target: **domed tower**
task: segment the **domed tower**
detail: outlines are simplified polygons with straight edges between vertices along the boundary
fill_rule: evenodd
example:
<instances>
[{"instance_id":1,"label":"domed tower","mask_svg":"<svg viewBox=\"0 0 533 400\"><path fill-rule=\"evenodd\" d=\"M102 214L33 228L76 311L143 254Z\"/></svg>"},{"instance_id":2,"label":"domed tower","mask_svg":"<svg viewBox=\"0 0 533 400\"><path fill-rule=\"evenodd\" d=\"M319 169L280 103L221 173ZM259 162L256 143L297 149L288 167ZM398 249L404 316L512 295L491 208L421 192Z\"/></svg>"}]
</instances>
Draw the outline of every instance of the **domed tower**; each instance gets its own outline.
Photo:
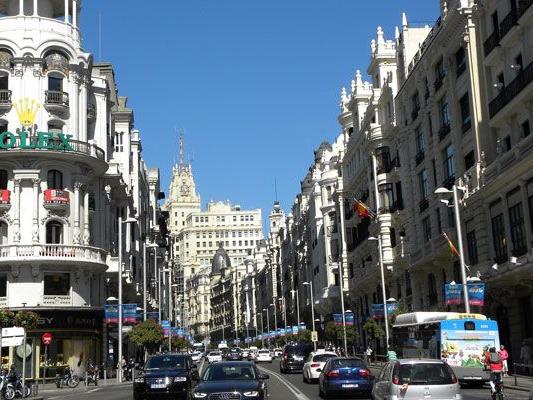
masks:
<instances>
[{"instance_id":1,"label":"domed tower","mask_svg":"<svg viewBox=\"0 0 533 400\"><path fill-rule=\"evenodd\" d=\"M224 250L222 242L220 242L219 247L216 252L213 258L211 269L211 275L220 275L224 276L227 269L231 268L231 262L229 257L226 251Z\"/></svg>"}]
</instances>

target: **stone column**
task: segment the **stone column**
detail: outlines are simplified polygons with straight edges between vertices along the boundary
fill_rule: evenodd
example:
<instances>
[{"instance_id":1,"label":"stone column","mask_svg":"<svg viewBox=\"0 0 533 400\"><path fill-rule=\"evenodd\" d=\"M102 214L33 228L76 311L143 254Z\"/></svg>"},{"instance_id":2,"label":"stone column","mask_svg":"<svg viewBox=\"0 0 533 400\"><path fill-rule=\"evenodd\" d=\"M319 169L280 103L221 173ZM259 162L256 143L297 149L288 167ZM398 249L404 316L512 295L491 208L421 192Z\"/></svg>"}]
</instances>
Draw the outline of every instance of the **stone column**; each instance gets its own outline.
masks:
<instances>
[{"instance_id":1,"label":"stone column","mask_svg":"<svg viewBox=\"0 0 533 400\"><path fill-rule=\"evenodd\" d=\"M82 140L80 136L81 134L79 127L79 118L80 114L79 99L81 77L78 72L71 72L74 81L71 85L72 91L70 98L72 99L72 105L71 112L72 118L71 125L72 133L77 140Z\"/></svg>"},{"instance_id":2,"label":"stone column","mask_svg":"<svg viewBox=\"0 0 533 400\"><path fill-rule=\"evenodd\" d=\"M24 0L19 0L19 15L23 15L24 13Z\"/></svg>"},{"instance_id":3,"label":"stone column","mask_svg":"<svg viewBox=\"0 0 533 400\"><path fill-rule=\"evenodd\" d=\"M349 275L347 257L346 233L345 226L345 218L344 197L343 192L339 192L338 198L339 204L340 219L341 241L341 263L343 270L343 282L344 290L348 292L349 284Z\"/></svg>"},{"instance_id":4,"label":"stone column","mask_svg":"<svg viewBox=\"0 0 533 400\"><path fill-rule=\"evenodd\" d=\"M69 0L64 0L64 7L65 13L64 20L67 24L69 21Z\"/></svg>"},{"instance_id":5,"label":"stone column","mask_svg":"<svg viewBox=\"0 0 533 400\"><path fill-rule=\"evenodd\" d=\"M74 223L73 240L73 244L78 245L80 244L80 235L81 237L80 230L80 190L82 187L82 182L75 182L74 185Z\"/></svg>"},{"instance_id":6,"label":"stone column","mask_svg":"<svg viewBox=\"0 0 533 400\"><path fill-rule=\"evenodd\" d=\"M20 187L21 179L14 179L14 200L15 198L14 207L14 211L13 232L13 243L19 243L20 241Z\"/></svg>"},{"instance_id":7,"label":"stone column","mask_svg":"<svg viewBox=\"0 0 533 400\"><path fill-rule=\"evenodd\" d=\"M38 15L38 0L33 0L33 15L36 16Z\"/></svg>"},{"instance_id":8,"label":"stone column","mask_svg":"<svg viewBox=\"0 0 533 400\"><path fill-rule=\"evenodd\" d=\"M33 205L32 234L32 243L39 243L39 189L40 179L35 178L32 179L33 185L33 194L34 200Z\"/></svg>"},{"instance_id":9,"label":"stone column","mask_svg":"<svg viewBox=\"0 0 533 400\"><path fill-rule=\"evenodd\" d=\"M72 5L72 9L73 23L72 21L73 26L77 27L77 0L73 0Z\"/></svg>"},{"instance_id":10,"label":"stone column","mask_svg":"<svg viewBox=\"0 0 533 400\"><path fill-rule=\"evenodd\" d=\"M85 188L84 197L84 217L83 238L83 244L88 246L90 243L90 239L89 218L89 192L87 187Z\"/></svg>"},{"instance_id":11,"label":"stone column","mask_svg":"<svg viewBox=\"0 0 533 400\"><path fill-rule=\"evenodd\" d=\"M79 97L79 113L78 132L78 136L80 141L87 142L87 85L88 83L86 79L80 79L81 83Z\"/></svg>"}]
</instances>

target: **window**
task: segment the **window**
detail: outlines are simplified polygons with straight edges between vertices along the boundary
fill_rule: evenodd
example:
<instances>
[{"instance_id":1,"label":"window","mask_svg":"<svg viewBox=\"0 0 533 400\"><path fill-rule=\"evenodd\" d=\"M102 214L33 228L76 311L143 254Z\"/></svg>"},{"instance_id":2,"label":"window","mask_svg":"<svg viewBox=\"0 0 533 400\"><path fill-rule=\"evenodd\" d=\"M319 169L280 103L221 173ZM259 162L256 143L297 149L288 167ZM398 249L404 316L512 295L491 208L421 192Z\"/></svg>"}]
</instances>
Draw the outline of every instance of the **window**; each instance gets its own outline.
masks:
<instances>
[{"instance_id":1,"label":"window","mask_svg":"<svg viewBox=\"0 0 533 400\"><path fill-rule=\"evenodd\" d=\"M455 227L455 215L454 208L452 207L447 207L448 225L448 227L453 228Z\"/></svg>"},{"instance_id":2,"label":"window","mask_svg":"<svg viewBox=\"0 0 533 400\"><path fill-rule=\"evenodd\" d=\"M499 37L499 22L498 13L496 10L495 12L491 14L491 19L492 23L493 31L494 34Z\"/></svg>"},{"instance_id":3,"label":"window","mask_svg":"<svg viewBox=\"0 0 533 400\"><path fill-rule=\"evenodd\" d=\"M417 150L418 153L424 153L426 146L424 135L420 128L417 128L415 132L416 136L416 140Z\"/></svg>"},{"instance_id":4,"label":"window","mask_svg":"<svg viewBox=\"0 0 533 400\"><path fill-rule=\"evenodd\" d=\"M8 75L1 75L0 78L0 90L8 90L9 88L9 79ZM5 98L1 99L3 100L7 99ZM2 52L0 53L4 53L4 54L6 53Z\"/></svg>"},{"instance_id":5,"label":"window","mask_svg":"<svg viewBox=\"0 0 533 400\"><path fill-rule=\"evenodd\" d=\"M376 154L377 172L378 174L382 173L386 173L390 171L391 167L390 151L388 146L384 146L376 149Z\"/></svg>"},{"instance_id":6,"label":"window","mask_svg":"<svg viewBox=\"0 0 533 400\"><path fill-rule=\"evenodd\" d=\"M44 274L44 295L57 296L66 296L70 294L70 275L67 273L55 273L51 274Z\"/></svg>"},{"instance_id":7,"label":"window","mask_svg":"<svg viewBox=\"0 0 533 400\"><path fill-rule=\"evenodd\" d=\"M453 148L451 144L448 144L445 148L443 152L443 168L446 180L447 179L454 178L455 176L454 163L454 159Z\"/></svg>"},{"instance_id":8,"label":"window","mask_svg":"<svg viewBox=\"0 0 533 400\"><path fill-rule=\"evenodd\" d=\"M47 188L50 189L62 190L64 188L63 185L63 176L62 172L59 171L54 169L55 170L49 170L47 174Z\"/></svg>"},{"instance_id":9,"label":"window","mask_svg":"<svg viewBox=\"0 0 533 400\"><path fill-rule=\"evenodd\" d=\"M469 265L473 266L477 264L479 260L478 259L477 241L475 229L468 230L469 228L469 224L468 221L466 225L467 227L466 239L467 241L467 248L469 260Z\"/></svg>"},{"instance_id":10,"label":"window","mask_svg":"<svg viewBox=\"0 0 533 400\"><path fill-rule=\"evenodd\" d=\"M440 210L438 207L435 211L437 220L437 226L438 232L442 232L442 222L441 217Z\"/></svg>"},{"instance_id":11,"label":"window","mask_svg":"<svg viewBox=\"0 0 533 400\"><path fill-rule=\"evenodd\" d=\"M0 133L7 132L8 132L8 122L4 120L0 120Z\"/></svg>"},{"instance_id":12,"label":"window","mask_svg":"<svg viewBox=\"0 0 533 400\"><path fill-rule=\"evenodd\" d=\"M471 126L471 117L469 101L469 95L467 92L466 94L462 96L460 100L459 99L461 113L462 123L462 129L463 133L469 130Z\"/></svg>"},{"instance_id":13,"label":"window","mask_svg":"<svg viewBox=\"0 0 533 400\"><path fill-rule=\"evenodd\" d=\"M0 189L3 190L7 190L8 182L8 174L7 170L0 170Z\"/></svg>"},{"instance_id":14,"label":"window","mask_svg":"<svg viewBox=\"0 0 533 400\"><path fill-rule=\"evenodd\" d=\"M412 294L412 287L410 275L409 271L405 271L405 275L404 276L405 280L406 292L406 296L411 296Z\"/></svg>"},{"instance_id":15,"label":"window","mask_svg":"<svg viewBox=\"0 0 533 400\"><path fill-rule=\"evenodd\" d=\"M530 123L528 119L521 124L521 128L523 137L528 137L531 132Z\"/></svg>"},{"instance_id":16,"label":"window","mask_svg":"<svg viewBox=\"0 0 533 400\"><path fill-rule=\"evenodd\" d=\"M56 77L52 76L48 76L48 90L51 91L62 92L63 90L63 78Z\"/></svg>"},{"instance_id":17,"label":"window","mask_svg":"<svg viewBox=\"0 0 533 400\"><path fill-rule=\"evenodd\" d=\"M3 222L0 222L0 245L7 244L8 244L8 227L7 223Z\"/></svg>"},{"instance_id":18,"label":"window","mask_svg":"<svg viewBox=\"0 0 533 400\"><path fill-rule=\"evenodd\" d=\"M7 276L5 275L0 275L0 297L7 297Z\"/></svg>"},{"instance_id":19,"label":"window","mask_svg":"<svg viewBox=\"0 0 533 400\"><path fill-rule=\"evenodd\" d=\"M427 242L431 240L431 225L429 216L425 218L424 218L422 222L423 228L423 234L424 242Z\"/></svg>"},{"instance_id":20,"label":"window","mask_svg":"<svg viewBox=\"0 0 533 400\"><path fill-rule=\"evenodd\" d=\"M393 194L393 185L390 183L386 183L388 184L383 184L379 185L379 191L381 204L381 208L386 211L384 212L390 211L393 206L394 201Z\"/></svg>"},{"instance_id":21,"label":"window","mask_svg":"<svg viewBox=\"0 0 533 400\"><path fill-rule=\"evenodd\" d=\"M521 256L527 252L527 246L525 230L523 215L522 205L521 201L515 205L509 208L509 221L511 229L511 237L513 248L511 253L515 256Z\"/></svg>"},{"instance_id":22,"label":"window","mask_svg":"<svg viewBox=\"0 0 533 400\"><path fill-rule=\"evenodd\" d=\"M51 221L46 224L46 243L51 244L61 244L63 241L63 226L60 222L56 221Z\"/></svg>"},{"instance_id":23,"label":"window","mask_svg":"<svg viewBox=\"0 0 533 400\"><path fill-rule=\"evenodd\" d=\"M506 239L504 221L503 214L500 213L492 218L491 222L492 228L493 240L493 244L497 263L503 262L507 260L507 254Z\"/></svg>"},{"instance_id":24,"label":"window","mask_svg":"<svg viewBox=\"0 0 533 400\"><path fill-rule=\"evenodd\" d=\"M420 193L421 199L427 199L429 194L429 188L428 175L426 169L423 169L419 174L419 183Z\"/></svg>"},{"instance_id":25,"label":"window","mask_svg":"<svg viewBox=\"0 0 533 400\"><path fill-rule=\"evenodd\" d=\"M419 94L417 90L411 98L412 118L414 121L418 115L418 113L420 109L420 105Z\"/></svg>"},{"instance_id":26,"label":"window","mask_svg":"<svg viewBox=\"0 0 533 400\"><path fill-rule=\"evenodd\" d=\"M449 107L447 102L446 99L442 99L439 106L440 111L441 125L441 126L445 127L444 126L448 127L450 126Z\"/></svg>"},{"instance_id":27,"label":"window","mask_svg":"<svg viewBox=\"0 0 533 400\"><path fill-rule=\"evenodd\" d=\"M435 66L435 71L436 81L442 81L446 75L446 71L445 71L443 59L441 59Z\"/></svg>"},{"instance_id":28,"label":"window","mask_svg":"<svg viewBox=\"0 0 533 400\"><path fill-rule=\"evenodd\" d=\"M464 73L466 69L466 60L465 51L464 47L461 46L455 55L456 66L456 70L457 76L463 75L461 74Z\"/></svg>"},{"instance_id":29,"label":"window","mask_svg":"<svg viewBox=\"0 0 533 400\"><path fill-rule=\"evenodd\" d=\"M59 121L49 121L48 124L48 131L52 133L61 133L63 130L63 124Z\"/></svg>"},{"instance_id":30,"label":"window","mask_svg":"<svg viewBox=\"0 0 533 400\"><path fill-rule=\"evenodd\" d=\"M471 168L475 165L475 158L474 151L470 151L464 158L465 168L465 170L469 170Z\"/></svg>"},{"instance_id":31,"label":"window","mask_svg":"<svg viewBox=\"0 0 533 400\"><path fill-rule=\"evenodd\" d=\"M520 53L515 57L515 61L513 66L512 67L517 75L519 74L524 67L522 54Z\"/></svg>"},{"instance_id":32,"label":"window","mask_svg":"<svg viewBox=\"0 0 533 400\"><path fill-rule=\"evenodd\" d=\"M436 279L433 273L428 274L428 304L431 306L438 304L438 297Z\"/></svg>"}]
</instances>

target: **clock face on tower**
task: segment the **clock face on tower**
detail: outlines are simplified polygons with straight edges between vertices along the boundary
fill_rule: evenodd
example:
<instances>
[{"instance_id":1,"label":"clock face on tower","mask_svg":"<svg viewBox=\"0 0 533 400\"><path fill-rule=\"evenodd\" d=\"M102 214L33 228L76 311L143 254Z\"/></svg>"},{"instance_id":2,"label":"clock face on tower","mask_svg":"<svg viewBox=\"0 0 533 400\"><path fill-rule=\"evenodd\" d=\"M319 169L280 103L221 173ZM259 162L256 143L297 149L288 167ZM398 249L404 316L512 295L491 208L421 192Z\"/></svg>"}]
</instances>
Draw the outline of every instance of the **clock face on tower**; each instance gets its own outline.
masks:
<instances>
[{"instance_id":1,"label":"clock face on tower","mask_svg":"<svg viewBox=\"0 0 533 400\"><path fill-rule=\"evenodd\" d=\"M184 195L184 196L189 194L190 190L189 186L188 186L186 181L182 181L181 190L181 194Z\"/></svg>"}]
</instances>

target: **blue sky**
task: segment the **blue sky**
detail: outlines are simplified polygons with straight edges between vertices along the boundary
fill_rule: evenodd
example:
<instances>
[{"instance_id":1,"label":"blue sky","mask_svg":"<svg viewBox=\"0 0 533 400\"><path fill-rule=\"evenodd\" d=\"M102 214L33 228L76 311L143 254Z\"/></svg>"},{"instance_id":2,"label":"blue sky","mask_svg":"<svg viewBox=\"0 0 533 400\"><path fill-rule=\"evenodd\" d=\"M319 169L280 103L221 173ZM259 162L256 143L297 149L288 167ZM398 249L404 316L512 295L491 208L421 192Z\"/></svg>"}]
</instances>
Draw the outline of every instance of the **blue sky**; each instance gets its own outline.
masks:
<instances>
[{"instance_id":1,"label":"blue sky","mask_svg":"<svg viewBox=\"0 0 533 400\"><path fill-rule=\"evenodd\" d=\"M161 168L162 190L167 191L173 162L177 159L178 149L176 127L185 129L187 155L192 159L197 185L204 205L210 200L230 200L246 208L262 208L265 218L274 202L274 182L276 178L279 199L284 209L288 211L299 189L299 184L313 160L313 151L324 140L332 140L340 132L337 120L341 87L348 87L356 69L367 70L370 40L375 37L377 26L383 26L387 40L394 38L394 27L401 24L401 13L406 12L410 22L432 22L438 17L439 2L435 0L175 0L84 0L81 20L85 50L92 52L99 62L98 20L101 12L102 30L101 59L114 63L120 94L129 97L129 105L135 110L135 126L141 130L145 158L148 164Z\"/></svg>"}]
</instances>

